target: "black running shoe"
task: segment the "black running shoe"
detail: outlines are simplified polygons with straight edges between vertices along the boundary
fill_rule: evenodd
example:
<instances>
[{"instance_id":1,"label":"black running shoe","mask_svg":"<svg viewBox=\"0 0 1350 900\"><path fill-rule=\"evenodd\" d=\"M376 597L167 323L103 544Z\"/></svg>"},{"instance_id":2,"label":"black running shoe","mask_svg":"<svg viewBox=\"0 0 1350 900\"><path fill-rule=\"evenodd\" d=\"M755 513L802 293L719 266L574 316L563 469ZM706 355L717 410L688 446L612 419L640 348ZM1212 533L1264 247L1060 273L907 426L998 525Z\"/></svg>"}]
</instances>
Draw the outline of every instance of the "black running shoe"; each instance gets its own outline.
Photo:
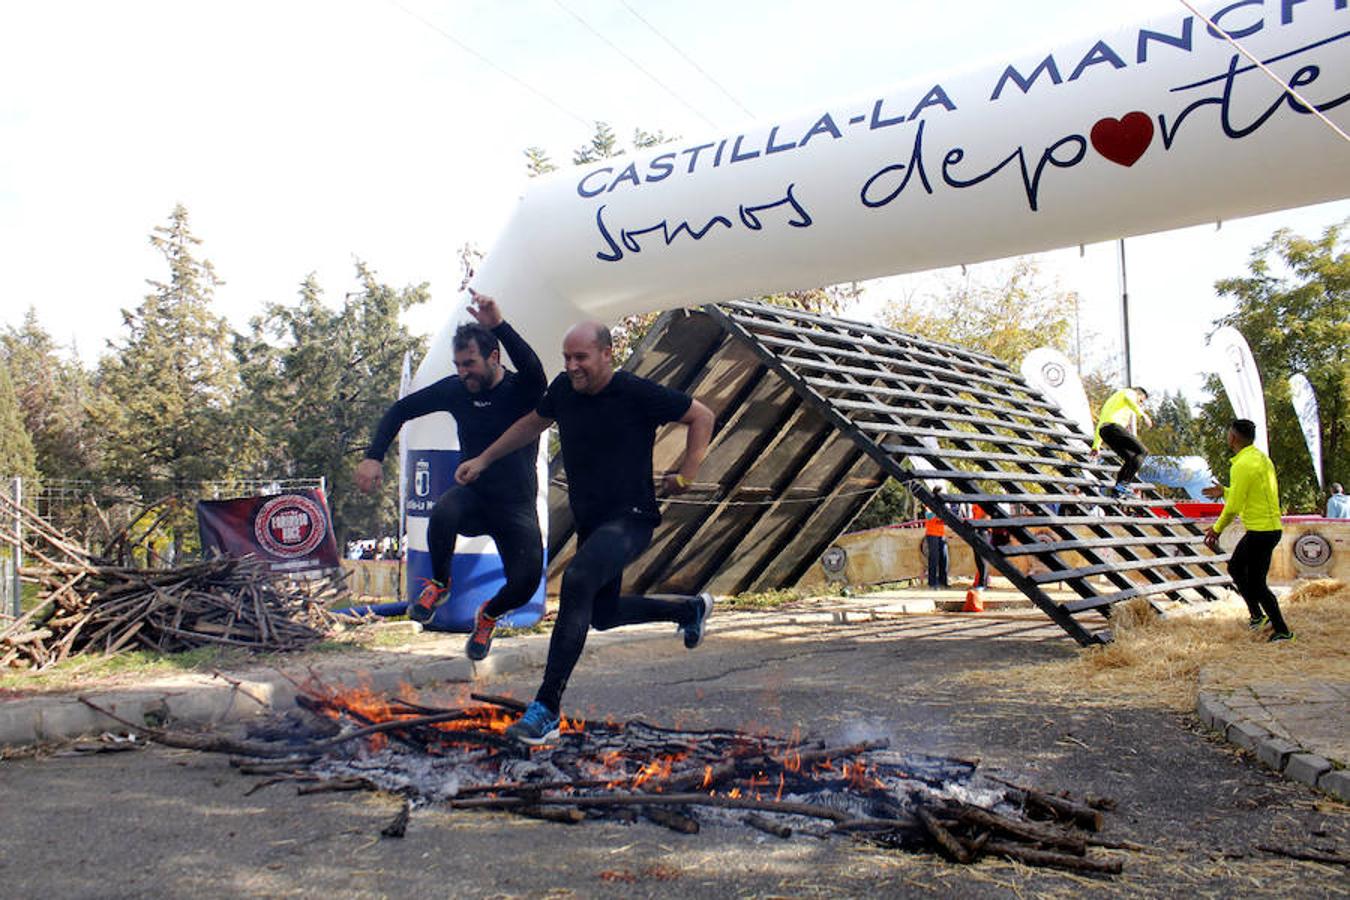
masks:
<instances>
[{"instance_id":1,"label":"black running shoe","mask_svg":"<svg viewBox=\"0 0 1350 900\"><path fill-rule=\"evenodd\" d=\"M695 649L701 643L704 634L706 623L712 612L714 604L714 598L710 593L704 592L693 598L692 602L697 604L694 621L688 625L683 627L685 647L689 649Z\"/></svg>"}]
</instances>

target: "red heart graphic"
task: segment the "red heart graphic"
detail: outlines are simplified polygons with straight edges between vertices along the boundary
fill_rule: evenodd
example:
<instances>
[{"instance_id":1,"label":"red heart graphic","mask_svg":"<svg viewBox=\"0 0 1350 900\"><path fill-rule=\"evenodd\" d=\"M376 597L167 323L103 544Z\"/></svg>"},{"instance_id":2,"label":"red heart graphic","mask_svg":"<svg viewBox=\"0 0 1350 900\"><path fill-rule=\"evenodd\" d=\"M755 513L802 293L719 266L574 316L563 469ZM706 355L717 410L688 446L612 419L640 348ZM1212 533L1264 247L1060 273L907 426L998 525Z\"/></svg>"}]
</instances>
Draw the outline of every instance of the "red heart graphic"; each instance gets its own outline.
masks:
<instances>
[{"instance_id":1,"label":"red heart graphic","mask_svg":"<svg viewBox=\"0 0 1350 900\"><path fill-rule=\"evenodd\" d=\"M1132 166L1143 154L1150 144L1154 133L1154 127L1150 115L1140 111L1127 113L1122 119L1104 118L1093 124L1090 134L1092 146L1106 159L1126 167Z\"/></svg>"}]
</instances>

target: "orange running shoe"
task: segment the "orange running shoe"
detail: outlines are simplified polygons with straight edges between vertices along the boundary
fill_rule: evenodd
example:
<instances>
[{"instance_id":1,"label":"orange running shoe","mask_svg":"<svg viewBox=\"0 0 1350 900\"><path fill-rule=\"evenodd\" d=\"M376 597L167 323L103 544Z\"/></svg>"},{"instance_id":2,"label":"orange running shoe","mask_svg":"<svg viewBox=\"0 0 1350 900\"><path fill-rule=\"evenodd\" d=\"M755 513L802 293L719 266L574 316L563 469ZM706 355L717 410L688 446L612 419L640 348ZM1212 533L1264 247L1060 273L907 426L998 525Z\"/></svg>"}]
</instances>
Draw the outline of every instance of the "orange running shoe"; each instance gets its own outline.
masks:
<instances>
[{"instance_id":1,"label":"orange running shoe","mask_svg":"<svg viewBox=\"0 0 1350 900\"><path fill-rule=\"evenodd\" d=\"M483 603L475 613L474 627L466 644L466 654L470 660L479 661L485 658L489 652L497 619L487 615L485 611L487 603Z\"/></svg>"},{"instance_id":2,"label":"orange running shoe","mask_svg":"<svg viewBox=\"0 0 1350 900\"><path fill-rule=\"evenodd\" d=\"M434 579L424 579L424 586L417 600L410 604L408 608L408 615L412 620L422 624L429 622L434 616L435 612L445 601L449 595L449 588Z\"/></svg>"}]
</instances>

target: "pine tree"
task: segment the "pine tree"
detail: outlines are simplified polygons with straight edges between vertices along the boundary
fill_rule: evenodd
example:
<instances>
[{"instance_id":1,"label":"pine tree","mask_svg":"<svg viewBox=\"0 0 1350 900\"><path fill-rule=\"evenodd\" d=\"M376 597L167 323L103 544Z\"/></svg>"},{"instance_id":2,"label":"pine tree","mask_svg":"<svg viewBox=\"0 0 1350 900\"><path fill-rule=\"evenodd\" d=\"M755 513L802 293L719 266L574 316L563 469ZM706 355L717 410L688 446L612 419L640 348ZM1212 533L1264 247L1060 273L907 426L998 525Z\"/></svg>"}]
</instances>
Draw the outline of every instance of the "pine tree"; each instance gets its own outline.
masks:
<instances>
[{"instance_id":1,"label":"pine tree","mask_svg":"<svg viewBox=\"0 0 1350 900\"><path fill-rule=\"evenodd\" d=\"M304 279L295 306L272 305L251 323L251 334L239 338L235 349L246 388L248 416L265 448L265 471L301 477L324 476L339 546L352 534L379 534L395 522L397 503L395 479L389 478L379 496L365 496L354 488L353 478L376 422L397 396L403 356L408 351L424 353L424 340L411 336L399 320L401 312L429 298L426 284L398 289L382 284L363 263L356 264L362 291L348 295L336 311L324 304L321 289L313 275Z\"/></svg>"},{"instance_id":2,"label":"pine tree","mask_svg":"<svg viewBox=\"0 0 1350 900\"><path fill-rule=\"evenodd\" d=\"M554 164L546 151L536 146L530 146L524 151L527 161L527 170L529 177L537 177L557 170L558 166Z\"/></svg>"},{"instance_id":3,"label":"pine tree","mask_svg":"<svg viewBox=\"0 0 1350 900\"><path fill-rule=\"evenodd\" d=\"M595 131L591 138L589 143L578 148L573 152L573 165L585 165L600 159L604 159L622 155L625 151L619 147L616 136L612 128L608 123L599 120L595 124Z\"/></svg>"},{"instance_id":4,"label":"pine tree","mask_svg":"<svg viewBox=\"0 0 1350 900\"><path fill-rule=\"evenodd\" d=\"M8 491L8 479L17 475L27 481L36 481L37 475L34 447L23 422L21 411L10 376L8 366L0 361L0 477L6 480L0 489Z\"/></svg>"},{"instance_id":5,"label":"pine tree","mask_svg":"<svg viewBox=\"0 0 1350 900\"><path fill-rule=\"evenodd\" d=\"M187 209L178 204L166 225L156 227L149 240L163 256L169 268L167 281L147 280L152 290L135 311L123 311L126 336L101 363L99 375L100 394L91 412L94 426L106 432L107 452L100 469L105 479L139 488L143 495L183 494L185 500L195 497L201 482L229 477L246 446L230 410L239 388L237 365L231 350L231 332L225 320L211 312L214 290L221 282L210 263L193 255L202 241L191 232ZM173 520L176 551L183 548L182 528L191 524L191 504L186 504L182 513Z\"/></svg>"},{"instance_id":6,"label":"pine tree","mask_svg":"<svg viewBox=\"0 0 1350 900\"><path fill-rule=\"evenodd\" d=\"M89 372L75 359L63 360L58 354L55 342L38 321L35 310L30 306L20 327L8 327L0 336L0 359L8 364L25 427L32 439L38 471L45 480L86 478L96 462L99 431L89 427L86 406L91 400L93 388Z\"/></svg>"}]
</instances>

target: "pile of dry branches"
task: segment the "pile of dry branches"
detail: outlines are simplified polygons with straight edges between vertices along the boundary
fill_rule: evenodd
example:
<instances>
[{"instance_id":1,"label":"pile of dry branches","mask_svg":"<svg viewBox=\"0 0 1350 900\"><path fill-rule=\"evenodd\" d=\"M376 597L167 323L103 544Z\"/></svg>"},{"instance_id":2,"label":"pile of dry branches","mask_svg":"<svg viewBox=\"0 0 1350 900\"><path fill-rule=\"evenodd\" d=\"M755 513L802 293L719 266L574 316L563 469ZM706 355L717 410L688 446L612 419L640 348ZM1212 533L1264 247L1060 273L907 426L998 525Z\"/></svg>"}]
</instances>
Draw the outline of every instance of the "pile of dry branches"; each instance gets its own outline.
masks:
<instances>
[{"instance_id":1,"label":"pile of dry branches","mask_svg":"<svg viewBox=\"0 0 1350 900\"><path fill-rule=\"evenodd\" d=\"M146 569L108 564L36 514L0 496L7 520L16 513L23 518L23 537L0 527L0 542L21 546L25 564L19 572L24 581L39 585L38 604L14 621L0 623L0 668L42 669L78 653L114 653L126 647L176 653L210 644L262 650L293 650L322 638L334 622L326 602L346 592L345 577L338 569L318 581L296 582L289 575L272 573L267 563L256 559L219 559L168 569Z\"/></svg>"}]
</instances>

